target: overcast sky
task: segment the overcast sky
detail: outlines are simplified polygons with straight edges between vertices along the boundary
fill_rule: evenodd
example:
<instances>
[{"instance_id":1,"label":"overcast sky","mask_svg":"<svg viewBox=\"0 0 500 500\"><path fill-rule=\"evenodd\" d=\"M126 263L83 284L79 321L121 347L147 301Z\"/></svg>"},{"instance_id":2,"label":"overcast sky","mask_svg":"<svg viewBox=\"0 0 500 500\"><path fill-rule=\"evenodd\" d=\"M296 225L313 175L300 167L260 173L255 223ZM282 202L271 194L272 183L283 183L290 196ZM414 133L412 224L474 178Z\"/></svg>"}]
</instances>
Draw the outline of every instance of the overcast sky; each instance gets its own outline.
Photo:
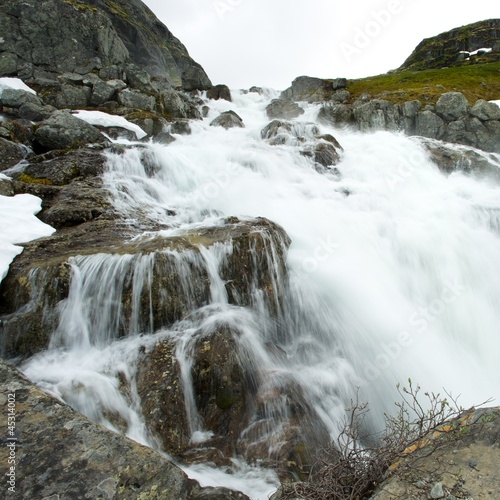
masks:
<instances>
[{"instance_id":1,"label":"overcast sky","mask_svg":"<svg viewBox=\"0 0 500 500\"><path fill-rule=\"evenodd\" d=\"M500 16L500 9L496 0L483 0L477 3L442 0L311 0L305 1L283 0L143 0L169 29L187 48L191 56L202 65L214 84L224 83L233 88L247 88L253 85L273 87L279 90L288 87L295 77L303 75L331 78L340 77L355 78L380 74L400 66L422 39L465 24Z\"/></svg>"}]
</instances>

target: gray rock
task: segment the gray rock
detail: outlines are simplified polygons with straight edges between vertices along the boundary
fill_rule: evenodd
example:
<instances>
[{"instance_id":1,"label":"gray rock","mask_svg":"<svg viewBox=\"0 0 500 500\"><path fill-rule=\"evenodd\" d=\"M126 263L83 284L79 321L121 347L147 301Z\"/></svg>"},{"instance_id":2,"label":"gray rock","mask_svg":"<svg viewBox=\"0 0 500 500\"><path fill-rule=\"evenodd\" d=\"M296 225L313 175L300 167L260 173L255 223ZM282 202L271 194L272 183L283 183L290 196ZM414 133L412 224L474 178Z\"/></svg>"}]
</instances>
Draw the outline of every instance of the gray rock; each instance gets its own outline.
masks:
<instances>
[{"instance_id":1,"label":"gray rock","mask_svg":"<svg viewBox=\"0 0 500 500\"><path fill-rule=\"evenodd\" d=\"M93 85L92 92L90 98L90 104L94 106L99 106L112 99L116 95L116 90L113 86L106 82L100 80Z\"/></svg>"},{"instance_id":2,"label":"gray rock","mask_svg":"<svg viewBox=\"0 0 500 500\"><path fill-rule=\"evenodd\" d=\"M433 499L439 499L444 498L445 494L444 492L442 483L439 482L435 484L430 493L430 498Z\"/></svg>"},{"instance_id":3,"label":"gray rock","mask_svg":"<svg viewBox=\"0 0 500 500\"><path fill-rule=\"evenodd\" d=\"M170 131L172 134L187 135L191 134L191 128L188 120L179 120L175 122L173 122L170 126Z\"/></svg>"},{"instance_id":4,"label":"gray rock","mask_svg":"<svg viewBox=\"0 0 500 500\"><path fill-rule=\"evenodd\" d=\"M261 132L261 139L268 140L274 138L282 134L291 134L292 130L292 125L291 123L279 120L274 120L268 124Z\"/></svg>"},{"instance_id":5,"label":"gray rock","mask_svg":"<svg viewBox=\"0 0 500 500\"><path fill-rule=\"evenodd\" d=\"M319 78L304 76L300 76L293 80L291 87L283 91L280 98L288 100L314 102L318 102L326 99L325 92L325 81Z\"/></svg>"},{"instance_id":6,"label":"gray rock","mask_svg":"<svg viewBox=\"0 0 500 500\"><path fill-rule=\"evenodd\" d=\"M92 89L86 86L76 86L67 84L63 84L59 92L57 92L55 100L55 105L57 108L64 109L69 108L76 109L88 106Z\"/></svg>"},{"instance_id":7,"label":"gray rock","mask_svg":"<svg viewBox=\"0 0 500 500\"><path fill-rule=\"evenodd\" d=\"M143 110L150 111L154 111L156 107L156 102L154 97L143 94L136 90L125 89L120 91L118 95L118 102L123 106L130 108Z\"/></svg>"},{"instance_id":8,"label":"gray rock","mask_svg":"<svg viewBox=\"0 0 500 500\"><path fill-rule=\"evenodd\" d=\"M425 110L420 112L419 112L416 118L415 133L418 135L425 137L438 139L442 138L445 130L445 122L437 115L433 112L429 110Z\"/></svg>"},{"instance_id":9,"label":"gray rock","mask_svg":"<svg viewBox=\"0 0 500 500\"><path fill-rule=\"evenodd\" d=\"M232 111L223 112L209 124L212 126L218 126L222 127L226 129L237 127L243 128L244 126L243 120L235 112L231 110Z\"/></svg>"},{"instance_id":10,"label":"gray rock","mask_svg":"<svg viewBox=\"0 0 500 500\"><path fill-rule=\"evenodd\" d=\"M106 66L101 68L98 74L99 78L105 81L112 80L122 80L124 77L124 73L123 69L118 66L114 65L109 65L111 66Z\"/></svg>"},{"instance_id":11,"label":"gray rock","mask_svg":"<svg viewBox=\"0 0 500 500\"><path fill-rule=\"evenodd\" d=\"M321 142L316 145L300 152L302 155L308 157L312 158L314 162L324 167L331 167L337 164L340 160L339 154L333 144L326 142Z\"/></svg>"},{"instance_id":12,"label":"gray rock","mask_svg":"<svg viewBox=\"0 0 500 500\"><path fill-rule=\"evenodd\" d=\"M493 103L488 102L482 99L479 99L470 110L470 114L478 118L483 121L492 120L500 120L500 107Z\"/></svg>"},{"instance_id":13,"label":"gray rock","mask_svg":"<svg viewBox=\"0 0 500 500\"><path fill-rule=\"evenodd\" d=\"M16 447L16 457L22 465L22 481L16 481L16 494L21 498L43 498L47 499L72 498L160 498L182 500L210 497L213 489L202 489L197 482L190 479L177 466L155 451L91 421L57 399L45 393L14 368L0 360L0 387L3 395L15 393L16 403L16 427L22 430L22 445ZM232 498L247 499L246 495L221 488L215 498ZM1 412L7 415L7 397L2 402ZM7 460L7 454L2 452L2 459Z\"/></svg>"},{"instance_id":14,"label":"gray rock","mask_svg":"<svg viewBox=\"0 0 500 500\"><path fill-rule=\"evenodd\" d=\"M17 73L18 63L18 59L16 54L7 52L3 52L0 56L0 76L8 76L13 75Z\"/></svg>"},{"instance_id":15,"label":"gray rock","mask_svg":"<svg viewBox=\"0 0 500 500\"><path fill-rule=\"evenodd\" d=\"M153 137L153 142L159 143L162 144L167 145L173 142L175 142L176 139L170 133L164 132L160 132Z\"/></svg>"},{"instance_id":16,"label":"gray rock","mask_svg":"<svg viewBox=\"0 0 500 500\"><path fill-rule=\"evenodd\" d=\"M448 92L441 95L436 104L436 113L442 118L447 121L453 121L465 117L471 108L467 100L463 94L459 92Z\"/></svg>"},{"instance_id":17,"label":"gray rock","mask_svg":"<svg viewBox=\"0 0 500 500\"><path fill-rule=\"evenodd\" d=\"M28 103L21 106L18 112L20 118L36 122L44 120L50 117L52 113L56 108L49 106L41 106L34 103Z\"/></svg>"},{"instance_id":18,"label":"gray rock","mask_svg":"<svg viewBox=\"0 0 500 500\"><path fill-rule=\"evenodd\" d=\"M195 103L187 96L184 93L172 90L161 91L161 100L159 110L160 112L169 118L190 118L197 119L201 118L200 112L199 112Z\"/></svg>"},{"instance_id":19,"label":"gray rock","mask_svg":"<svg viewBox=\"0 0 500 500\"><path fill-rule=\"evenodd\" d=\"M354 115L352 106L344 104L330 104L322 107L319 112L317 118L319 122L327 125L338 126L351 126L355 125Z\"/></svg>"},{"instance_id":20,"label":"gray rock","mask_svg":"<svg viewBox=\"0 0 500 500\"><path fill-rule=\"evenodd\" d=\"M15 195L12 181L9 179L4 178L0 177L0 195L3 196L11 196Z\"/></svg>"},{"instance_id":21,"label":"gray rock","mask_svg":"<svg viewBox=\"0 0 500 500\"><path fill-rule=\"evenodd\" d=\"M403 128L406 134L411 135L415 134L416 128L416 120L418 113L422 106L421 102L417 100L409 101L404 103L400 106L401 112L402 118L403 116L402 122Z\"/></svg>"},{"instance_id":22,"label":"gray rock","mask_svg":"<svg viewBox=\"0 0 500 500\"><path fill-rule=\"evenodd\" d=\"M207 91L207 98L210 99L217 100L222 99L227 101L232 102L231 92L228 86L220 84L215 86L211 88Z\"/></svg>"},{"instance_id":23,"label":"gray rock","mask_svg":"<svg viewBox=\"0 0 500 500\"><path fill-rule=\"evenodd\" d=\"M346 103L349 101L350 97L350 92L346 90L337 90L332 94L331 99L332 101L340 103Z\"/></svg>"},{"instance_id":24,"label":"gray rock","mask_svg":"<svg viewBox=\"0 0 500 500\"><path fill-rule=\"evenodd\" d=\"M0 138L0 172L14 166L20 162L25 157L25 153L21 146L15 143L2 138Z\"/></svg>"},{"instance_id":25,"label":"gray rock","mask_svg":"<svg viewBox=\"0 0 500 500\"><path fill-rule=\"evenodd\" d=\"M142 91L152 91L151 78L149 73L145 70L140 68L134 64L128 64L125 71L127 81L130 87Z\"/></svg>"},{"instance_id":26,"label":"gray rock","mask_svg":"<svg viewBox=\"0 0 500 500\"><path fill-rule=\"evenodd\" d=\"M293 101L281 99L273 99L270 104L266 108L266 112L268 117L272 119L279 118L285 119L287 120L299 117L306 111Z\"/></svg>"},{"instance_id":27,"label":"gray rock","mask_svg":"<svg viewBox=\"0 0 500 500\"><path fill-rule=\"evenodd\" d=\"M18 109L24 104L31 103L39 105L43 104L41 99L33 93L20 89L4 89L1 94L0 99L1 104L6 107Z\"/></svg>"},{"instance_id":28,"label":"gray rock","mask_svg":"<svg viewBox=\"0 0 500 500\"><path fill-rule=\"evenodd\" d=\"M72 72L65 72L57 77L58 81L62 84L79 85L83 85L84 76L80 74Z\"/></svg>"},{"instance_id":29,"label":"gray rock","mask_svg":"<svg viewBox=\"0 0 500 500\"><path fill-rule=\"evenodd\" d=\"M200 66L191 65L191 66L185 69L182 74L182 89L186 91L199 90L208 90L213 86L204 71Z\"/></svg>"},{"instance_id":30,"label":"gray rock","mask_svg":"<svg viewBox=\"0 0 500 500\"><path fill-rule=\"evenodd\" d=\"M75 148L89 143L100 142L104 140L102 134L94 127L65 111L56 111L46 120L42 122L35 132L35 138L37 143L46 150L59 149Z\"/></svg>"},{"instance_id":31,"label":"gray rock","mask_svg":"<svg viewBox=\"0 0 500 500\"><path fill-rule=\"evenodd\" d=\"M373 99L367 103L354 107L353 113L359 129L363 132L382 130L396 131L400 129L400 121L399 108L390 102L380 99Z\"/></svg>"},{"instance_id":32,"label":"gray rock","mask_svg":"<svg viewBox=\"0 0 500 500\"><path fill-rule=\"evenodd\" d=\"M331 85L333 90L345 89L347 86L347 79L345 78L335 78L337 79L333 79Z\"/></svg>"},{"instance_id":33,"label":"gray rock","mask_svg":"<svg viewBox=\"0 0 500 500\"><path fill-rule=\"evenodd\" d=\"M4 58L4 70L10 73L16 64L18 73L22 66L28 78L51 80L36 73L37 69L57 75L66 72L86 73L111 67L106 78L122 78L119 68L131 63L144 70L153 78L164 81L174 86L179 86L185 83L189 90L200 88L207 89L211 87L210 81L200 65L191 59L186 49L140 0L118 0L111 2L96 0L87 3L57 0L12 0L0 3L0 24L3 38L2 52L16 55L17 60L11 56Z\"/></svg>"}]
</instances>

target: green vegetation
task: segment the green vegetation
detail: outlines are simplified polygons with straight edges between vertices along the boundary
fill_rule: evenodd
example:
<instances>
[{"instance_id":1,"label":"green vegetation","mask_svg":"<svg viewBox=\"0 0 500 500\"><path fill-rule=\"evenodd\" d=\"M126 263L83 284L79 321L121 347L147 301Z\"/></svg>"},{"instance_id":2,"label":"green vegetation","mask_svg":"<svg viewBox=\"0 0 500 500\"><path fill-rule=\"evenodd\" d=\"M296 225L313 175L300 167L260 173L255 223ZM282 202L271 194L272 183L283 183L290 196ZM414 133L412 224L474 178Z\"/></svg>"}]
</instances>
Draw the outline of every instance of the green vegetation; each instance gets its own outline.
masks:
<instances>
[{"instance_id":1,"label":"green vegetation","mask_svg":"<svg viewBox=\"0 0 500 500\"><path fill-rule=\"evenodd\" d=\"M492 63L418 71L401 71L360 79L348 81L347 89L351 94L351 102L355 101L364 93L368 93L374 98L381 98L397 104L412 100L418 99L424 104L434 104L443 93L453 91L462 92L472 106L479 99L491 100L500 99L500 62Z\"/></svg>"},{"instance_id":2,"label":"green vegetation","mask_svg":"<svg viewBox=\"0 0 500 500\"><path fill-rule=\"evenodd\" d=\"M40 178L34 177L24 173L22 173L19 178L19 181L26 183L35 184L47 185L51 185L54 183L48 179L44 178Z\"/></svg>"},{"instance_id":3,"label":"green vegetation","mask_svg":"<svg viewBox=\"0 0 500 500\"><path fill-rule=\"evenodd\" d=\"M86 10L90 10L94 12L94 13L98 12L96 7L89 4L83 3L81 3L76 0L63 0L64 2L65 3L72 6L78 10L82 11Z\"/></svg>"}]
</instances>

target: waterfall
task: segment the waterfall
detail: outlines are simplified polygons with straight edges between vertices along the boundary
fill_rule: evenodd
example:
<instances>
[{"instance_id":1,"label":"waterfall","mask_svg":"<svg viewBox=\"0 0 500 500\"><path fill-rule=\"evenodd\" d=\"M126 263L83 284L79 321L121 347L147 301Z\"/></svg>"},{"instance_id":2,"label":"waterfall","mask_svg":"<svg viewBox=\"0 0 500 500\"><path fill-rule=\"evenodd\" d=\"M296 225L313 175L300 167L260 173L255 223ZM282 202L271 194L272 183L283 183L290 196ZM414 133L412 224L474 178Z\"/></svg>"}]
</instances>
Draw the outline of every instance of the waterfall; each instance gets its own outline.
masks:
<instances>
[{"instance_id":1,"label":"waterfall","mask_svg":"<svg viewBox=\"0 0 500 500\"><path fill-rule=\"evenodd\" d=\"M264 112L270 98L253 93L233 92L233 102L211 101L208 118L191 124L192 135L178 136L172 145L142 144L121 153L108 153L108 169L104 180L117 210L138 227L145 218L163 228L149 237L178 238L190 231L223 226L227 216L246 221L262 216L282 226L290 238L286 272L277 264L285 246L262 231L259 247L250 249L249 297L239 296L226 270L236 250L233 241L200 244L194 249L168 249L155 252L92 255L72 258L72 279L68 298L59 305L59 325L53 334L49 350L31 358L22 367L28 376L90 417L141 442L162 449L158 436L144 422L136 381L141 354L151 352L160 340L173 345L179 368L191 442L201 446L215 437L204 427L193 386L193 357L197 344L222 330L236 350L237 362L246 369L256 402L239 442L246 445L249 457L263 442L271 456L283 445L284 427L291 419L309 418L331 438L335 437L344 411L359 390L359 399L370 403L369 425L379 430L398 397L395 385L409 378L431 392L451 391L464 406L499 397L500 285L499 185L458 172L447 176L441 173L417 140L386 132L362 134L315 124L319 108L310 104L280 144L271 145L261 131L269 122ZM239 457L232 457L237 473L232 480L207 464L186 467L194 477L219 481L244 490L253 498L265 498L278 482L269 470L250 467ZM318 133L334 135L345 150L336 169L319 169L301 151ZM234 109L243 119L246 128L226 130L208 125L219 112ZM293 416L291 402L300 401L306 417ZM269 290L259 287L259 273L265 273ZM159 275L170 277L160 283Z\"/></svg>"}]
</instances>

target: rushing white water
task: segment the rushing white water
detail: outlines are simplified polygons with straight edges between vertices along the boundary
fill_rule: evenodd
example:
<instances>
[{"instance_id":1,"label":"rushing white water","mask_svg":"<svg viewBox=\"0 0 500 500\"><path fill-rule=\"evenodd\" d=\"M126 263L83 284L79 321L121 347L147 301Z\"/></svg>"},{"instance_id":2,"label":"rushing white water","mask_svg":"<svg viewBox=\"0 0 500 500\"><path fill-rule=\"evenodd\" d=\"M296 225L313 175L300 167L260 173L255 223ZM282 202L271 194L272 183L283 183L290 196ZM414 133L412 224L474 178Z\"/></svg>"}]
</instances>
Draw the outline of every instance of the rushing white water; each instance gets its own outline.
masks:
<instances>
[{"instance_id":1,"label":"rushing white water","mask_svg":"<svg viewBox=\"0 0 500 500\"><path fill-rule=\"evenodd\" d=\"M343 412L359 386L359 399L370 403L371 426L382 427L384 411L390 413L397 398L396 384L409 378L431 392L451 391L464 406L499 397L500 375L498 368L500 309L497 302L500 295L500 186L460 174L442 175L415 139L388 133L361 134L313 125L319 108L310 105L283 145L272 146L259 134L269 121L264 111L269 99L254 93L233 93L234 102L210 101L211 112L205 120L191 124L193 135L179 136L169 147L152 143L121 155L110 154L105 182L112 193L116 207L133 221L140 214L171 228L162 231L163 236L176 235L188 228L220 224L221 216L265 217L282 225L292 240L287 259L291 277L280 319L287 324L279 331L270 323L265 306L255 294L252 311L229 307L225 285L219 275L220 264L232 251L231 245L214 245L195 256L179 257L179 267L185 259L205 270L210 278L210 302L197 322L153 335L153 311L140 310L141 292L151 284L154 255L76 257L70 298L62 305L60 326L53 336L51 350L28 361L23 367L29 376L94 419L116 428L109 415L120 415L129 436L153 446L159 446L142 421L134 381L138 347L153 345L161 335L177 340L193 440L208 438L198 417L193 395L189 393L190 353L192 342L210 321L223 321L241 331L241 343L252 364L269 375L266 381L270 388L284 378L300 384L325 428L334 438ZM230 477L203 465L185 469L195 476L211 480L246 492L253 498L264 498L277 484L275 475L239 464L239 473ZM318 132L333 134L345 149L337 170L318 170L299 150ZM243 118L246 128L226 130L208 125L218 112L233 109ZM120 325L119 296L126 285L134 289L129 324ZM265 342L277 344L287 355L280 363L268 354ZM127 402L119 390L120 376L130 383L133 391ZM279 415L287 410L276 403L268 415ZM277 430L271 426L267 435L270 443ZM129 336L117 341L120 329ZM101 283L114 283L104 290ZM193 308L201 307L193 297Z\"/></svg>"}]
</instances>

